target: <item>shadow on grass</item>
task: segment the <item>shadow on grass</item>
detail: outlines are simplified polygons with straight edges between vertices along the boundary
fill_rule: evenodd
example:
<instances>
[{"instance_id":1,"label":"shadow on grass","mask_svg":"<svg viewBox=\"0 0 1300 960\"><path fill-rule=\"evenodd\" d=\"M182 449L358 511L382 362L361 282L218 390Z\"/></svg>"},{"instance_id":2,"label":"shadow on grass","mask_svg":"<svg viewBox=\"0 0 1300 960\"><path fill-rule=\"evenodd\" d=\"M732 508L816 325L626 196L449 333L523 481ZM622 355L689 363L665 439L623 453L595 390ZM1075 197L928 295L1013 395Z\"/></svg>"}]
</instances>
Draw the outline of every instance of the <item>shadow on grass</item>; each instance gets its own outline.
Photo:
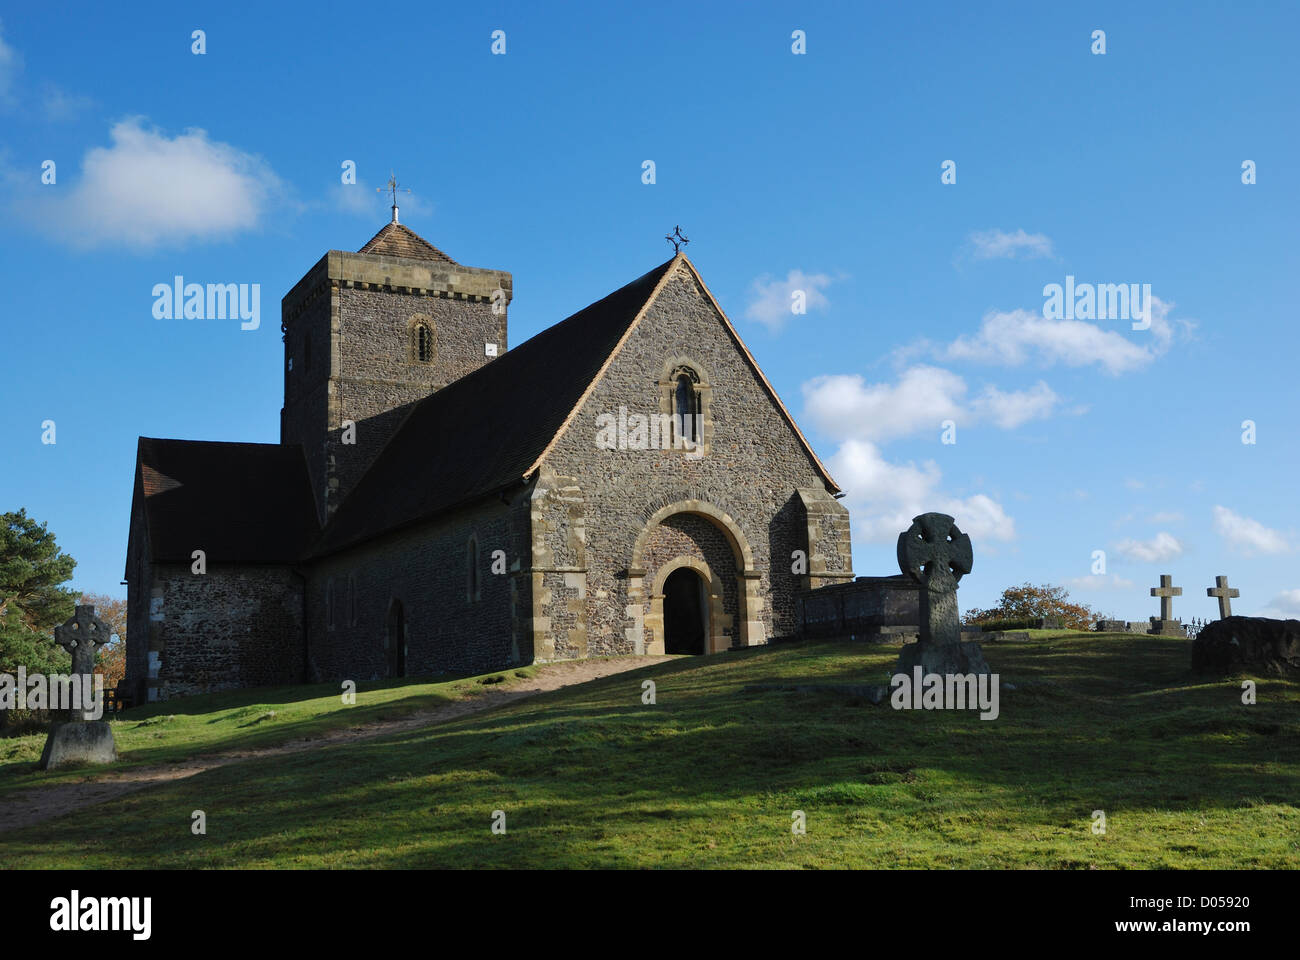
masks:
<instances>
[{"instance_id":1,"label":"shadow on grass","mask_svg":"<svg viewBox=\"0 0 1300 960\"><path fill-rule=\"evenodd\" d=\"M1158 837L1166 817L1182 825L1207 816L1250 817L1226 843L1249 846L1262 828L1253 810L1274 805L1293 811L1300 787L1300 687L1279 681L1261 681L1260 703L1244 707L1235 684L1191 679L1186 641L1118 643L1068 638L990 644L985 652L995 670L1022 688L1003 694L999 721L980 721L975 713L908 711L857 704L835 694L741 694L744 684L818 677L818 682L862 683L864 674L887 671L898 650L827 644L670 662L535 696L497 711L361 743L333 745L303 754L247 762L116 801L98 811L116 824L111 843L65 819L2 838L13 854L62 858L61 865L134 866L462 866L735 865L783 855L769 838L788 834L791 809L817 811L851 846L886 829L904 846L932 843L931 862L943 863L944 851L1012 836L1048 851L1059 836L1085 830L1093 809L1141 821L1156 847L1141 854L1167 866ZM198 843L187 831L193 809L206 810L211 830ZM490 834L491 811L507 811L507 837ZM656 679L656 704L641 703L641 679ZM1180 856L1194 857L1197 843L1184 843ZM1295 818L1274 828L1295 832Z\"/></svg>"}]
</instances>

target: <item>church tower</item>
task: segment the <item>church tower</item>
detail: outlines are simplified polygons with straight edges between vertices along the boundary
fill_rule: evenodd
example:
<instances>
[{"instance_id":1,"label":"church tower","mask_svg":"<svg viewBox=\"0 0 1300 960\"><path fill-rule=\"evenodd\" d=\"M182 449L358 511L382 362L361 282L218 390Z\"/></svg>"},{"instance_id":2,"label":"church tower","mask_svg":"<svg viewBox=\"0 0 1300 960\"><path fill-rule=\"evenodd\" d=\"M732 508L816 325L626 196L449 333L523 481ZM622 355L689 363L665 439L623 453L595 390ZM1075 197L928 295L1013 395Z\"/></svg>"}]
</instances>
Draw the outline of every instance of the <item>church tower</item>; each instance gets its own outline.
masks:
<instances>
[{"instance_id":1,"label":"church tower","mask_svg":"<svg viewBox=\"0 0 1300 960\"><path fill-rule=\"evenodd\" d=\"M512 296L512 277L508 272L462 266L399 222L397 204L393 204L391 221L356 253L331 250L282 299L282 330L284 342L284 403L281 413L281 444L303 444L321 523L326 522L392 435L414 403L484 365L507 350L507 309Z\"/></svg>"}]
</instances>

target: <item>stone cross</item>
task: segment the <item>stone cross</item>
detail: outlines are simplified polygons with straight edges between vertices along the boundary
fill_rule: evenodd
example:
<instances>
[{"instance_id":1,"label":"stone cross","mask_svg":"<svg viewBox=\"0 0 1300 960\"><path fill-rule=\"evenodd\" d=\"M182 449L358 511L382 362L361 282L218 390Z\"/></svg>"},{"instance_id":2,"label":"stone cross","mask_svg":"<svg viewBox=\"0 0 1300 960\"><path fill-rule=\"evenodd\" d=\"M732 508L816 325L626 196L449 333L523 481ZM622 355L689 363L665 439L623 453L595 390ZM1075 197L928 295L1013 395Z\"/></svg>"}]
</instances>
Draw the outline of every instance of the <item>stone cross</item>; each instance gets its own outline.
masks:
<instances>
[{"instance_id":1,"label":"stone cross","mask_svg":"<svg viewBox=\"0 0 1300 960\"><path fill-rule=\"evenodd\" d=\"M1220 618L1225 619L1231 616L1231 598L1239 597L1240 592L1237 588L1228 588L1228 578L1224 576L1216 576L1216 588L1207 588L1207 596L1218 598Z\"/></svg>"},{"instance_id":2,"label":"stone cross","mask_svg":"<svg viewBox=\"0 0 1300 960\"><path fill-rule=\"evenodd\" d=\"M1172 597L1181 596L1183 592L1181 587L1172 586L1172 575L1161 575L1160 579L1161 583L1159 588L1154 587L1150 588L1150 596L1160 597L1160 620L1165 621L1172 621Z\"/></svg>"},{"instance_id":3,"label":"stone cross","mask_svg":"<svg viewBox=\"0 0 1300 960\"><path fill-rule=\"evenodd\" d=\"M96 650L111 640L111 631L107 624L95 615L93 605L77 605L73 616L54 630L55 643L63 647L72 657L71 673L75 675L93 674Z\"/></svg>"},{"instance_id":4,"label":"stone cross","mask_svg":"<svg viewBox=\"0 0 1300 960\"><path fill-rule=\"evenodd\" d=\"M928 513L915 517L909 529L898 536L897 557L901 571L921 585L920 606L919 643L906 645L899 659L899 669L906 671L919 664L929 673L948 674L989 672L978 644L971 641L962 642L956 595L958 580L973 569L973 553L969 537L958 529L952 517L942 513Z\"/></svg>"}]
</instances>

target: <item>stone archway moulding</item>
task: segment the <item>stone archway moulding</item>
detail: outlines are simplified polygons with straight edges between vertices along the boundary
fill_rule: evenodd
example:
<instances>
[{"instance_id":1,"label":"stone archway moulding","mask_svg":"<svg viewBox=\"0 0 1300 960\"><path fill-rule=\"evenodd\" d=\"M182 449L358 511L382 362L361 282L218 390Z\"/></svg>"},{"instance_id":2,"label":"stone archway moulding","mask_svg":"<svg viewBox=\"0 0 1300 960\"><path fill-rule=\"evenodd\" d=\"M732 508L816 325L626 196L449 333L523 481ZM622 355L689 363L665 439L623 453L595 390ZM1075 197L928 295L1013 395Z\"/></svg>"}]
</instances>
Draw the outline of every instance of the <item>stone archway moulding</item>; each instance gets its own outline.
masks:
<instances>
[{"instance_id":1,"label":"stone archway moulding","mask_svg":"<svg viewBox=\"0 0 1300 960\"><path fill-rule=\"evenodd\" d=\"M723 533L731 547L736 562L738 586L738 636L732 639L736 646L764 644L766 637L761 615L760 574L754 568L752 551L740 527L731 516L706 501L692 499L679 501L663 506L648 518L634 544L628 572L628 613L634 623L628 634L634 640L636 653L663 653L662 583L672 570L688 565L703 575L716 602L711 602L709 649L712 653L726 648L722 628L727 619L721 605L722 592L719 580L701 560L687 557L675 558L658 571L648 596L645 589L645 570L642 565L643 553L650 534L668 517L680 514L694 514L704 517Z\"/></svg>"}]
</instances>

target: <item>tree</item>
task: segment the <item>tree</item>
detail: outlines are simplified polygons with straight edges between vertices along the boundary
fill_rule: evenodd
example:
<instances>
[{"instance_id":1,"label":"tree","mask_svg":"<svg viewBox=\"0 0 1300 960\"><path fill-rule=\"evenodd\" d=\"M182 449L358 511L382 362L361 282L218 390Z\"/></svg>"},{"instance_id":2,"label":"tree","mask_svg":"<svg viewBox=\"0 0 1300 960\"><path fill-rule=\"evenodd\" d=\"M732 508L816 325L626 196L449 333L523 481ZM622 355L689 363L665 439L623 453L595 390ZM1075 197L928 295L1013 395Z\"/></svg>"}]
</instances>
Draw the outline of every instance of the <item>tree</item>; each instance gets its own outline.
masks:
<instances>
[{"instance_id":1,"label":"tree","mask_svg":"<svg viewBox=\"0 0 1300 960\"><path fill-rule=\"evenodd\" d=\"M105 689L112 690L124 679L127 632L127 600L103 594L82 594L78 603L82 605L93 605L97 616L109 626L113 639L99 651L94 673L104 675Z\"/></svg>"},{"instance_id":2,"label":"tree","mask_svg":"<svg viewBox=\"0 0 1300 960\"><path fill-rule=\"evenodd\" d=\"M1070 602L1067 588L1049 584L1034 586L1027 582L1018 587L1004 589L998 607L982 610L977 608L967 611L962 621L968 625L988 625L996 622L1010 625L1040 618L1054 618L1060 620L1064 628L1086 630L1091 629L1098 617L1087 605Z\"/></svg>"},{"instance_id":3,"label":"tree","mask_svg":"<svg viewBox=\"0 0 1300 960\"><path fill-rule=\"evenodd\" d=\"M52 628L70 617L76 604L77 591L60 586L70 578L76 561L60 550L54 536L45 525L27 516L25 508L15 512L0 514L0 672L14 673L19 665L25 666L29 672L53 673L66 671L70 666L70 659L65 651L53 644Z\"/></svg>"}]
</instances>

